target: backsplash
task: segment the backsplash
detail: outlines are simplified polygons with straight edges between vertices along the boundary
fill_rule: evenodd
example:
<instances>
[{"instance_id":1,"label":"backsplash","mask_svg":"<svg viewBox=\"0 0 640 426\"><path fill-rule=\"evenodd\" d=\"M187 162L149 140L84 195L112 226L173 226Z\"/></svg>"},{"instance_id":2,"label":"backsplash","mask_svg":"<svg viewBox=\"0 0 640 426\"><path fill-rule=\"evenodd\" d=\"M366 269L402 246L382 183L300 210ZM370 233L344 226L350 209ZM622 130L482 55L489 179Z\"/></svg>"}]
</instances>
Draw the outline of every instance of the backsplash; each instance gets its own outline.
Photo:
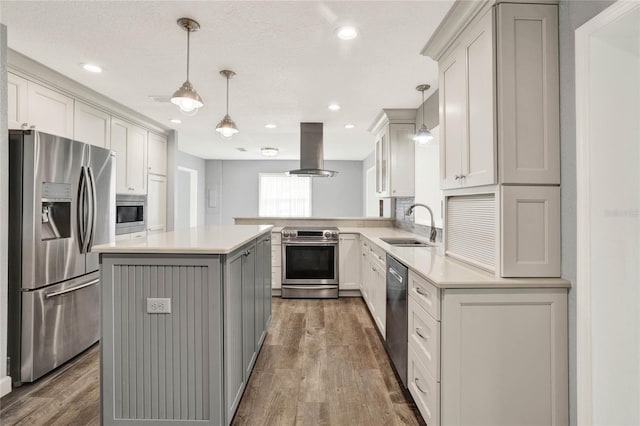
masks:
<instances>
[{"instance_id":1,"label":"backsplash","mask_svg":"<svg viewBox=\"0 0 640 426\"><path fill-rule=\"evenodd\" d=\"M395 198L395 206L391 206L394 213L394 227L406 230L428 238L430 233L430 226L423 225L414 223L414 215L409 216L405 216L405 212L411 205L415 203L415 197L407 197L405 198ZM436 228L437 234L436 241L442 242L442 228Z\"/></svg>"}]
</instances>

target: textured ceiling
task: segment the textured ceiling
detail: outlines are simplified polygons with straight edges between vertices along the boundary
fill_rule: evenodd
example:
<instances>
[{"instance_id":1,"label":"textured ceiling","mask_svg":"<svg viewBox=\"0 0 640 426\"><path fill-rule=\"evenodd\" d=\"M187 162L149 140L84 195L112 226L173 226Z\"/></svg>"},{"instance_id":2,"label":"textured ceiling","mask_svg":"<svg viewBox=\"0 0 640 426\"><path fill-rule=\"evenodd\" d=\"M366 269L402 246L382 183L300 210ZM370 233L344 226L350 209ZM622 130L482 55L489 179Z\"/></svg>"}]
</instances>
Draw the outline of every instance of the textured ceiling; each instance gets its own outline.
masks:
<instances>
[{"instance_id":1,"label":"textured ceiling","mask_svg":"<svg viewBox=\"0 0 640 426\"><path fill-rule=\"evenodd\" d=\"M432 84L429 96L437 87L437 64L418 53L451 6L452 1L345 1L341 2L219 1L10 1L2 0L0 18L7 26L9 47L143 114L179 131L179 149L204 158L241 159L262 158L258 151L261 146L279 147L283 159L299 158L299 121L325 122L325 158L360 160L373 150L373 137L366 131L381 108L409 108L419 106L420 98L414 87L422 82ZM186 33L175 24L181 16L195 18L202 28L191 37L191 80L206 104L195 117L182 116L171 104L151 102L150 95L171 95L185 80L186 52ZM230 83L230 114L241 131L230 141L222 140L213 129L225 112L225 80L218 72L227 67L238 74ZM335 28L345 23L354 24L361 33L355 40L343 41L335 37ZM105 69L101 75L88 74L79 65L83 63L96 63ZM338 102L343 108L337 112L328 111L327 104ZM278 128L271 130L263 128L265 123L276 123ZM182 118L182 125L169 123L170 118ZM343 128L348 122L356 126L350 130Z\"/></svg>"}]
</instances>

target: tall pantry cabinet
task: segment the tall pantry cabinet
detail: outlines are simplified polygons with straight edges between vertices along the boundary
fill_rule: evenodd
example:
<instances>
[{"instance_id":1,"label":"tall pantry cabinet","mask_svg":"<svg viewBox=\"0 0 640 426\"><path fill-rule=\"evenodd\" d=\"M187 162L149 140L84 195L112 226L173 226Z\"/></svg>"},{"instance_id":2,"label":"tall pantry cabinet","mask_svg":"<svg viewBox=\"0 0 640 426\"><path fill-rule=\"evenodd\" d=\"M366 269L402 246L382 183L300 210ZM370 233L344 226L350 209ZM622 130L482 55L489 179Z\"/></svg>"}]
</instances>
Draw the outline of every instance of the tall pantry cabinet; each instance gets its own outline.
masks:
<instances>
[{"instance_id":1,"label":"tall pantry cabinet","mask_svg":"<svg viewBox=\"0 0 640 426\"><path fill-rule=\"evenodd\" d=\"M556 1L545 0L533 4L518 0L509 2L495 1L456 2L423 50L423 54L437 60L439 65L441 187L445 192L445 206L444 241L447 254L505 277L560 277L560 210L558 39L558 7Z\"/></svg>"}]
</instances>

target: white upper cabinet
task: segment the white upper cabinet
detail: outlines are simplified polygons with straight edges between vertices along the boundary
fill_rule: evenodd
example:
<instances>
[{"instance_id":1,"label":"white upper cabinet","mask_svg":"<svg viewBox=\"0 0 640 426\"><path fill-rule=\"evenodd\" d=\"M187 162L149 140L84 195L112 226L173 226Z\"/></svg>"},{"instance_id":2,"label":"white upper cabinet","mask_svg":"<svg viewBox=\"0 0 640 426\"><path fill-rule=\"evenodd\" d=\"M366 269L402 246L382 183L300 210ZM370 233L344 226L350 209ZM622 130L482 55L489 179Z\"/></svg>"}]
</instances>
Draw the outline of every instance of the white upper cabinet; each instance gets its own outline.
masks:
<instances>
[{"instance_id":1,"label":"white upper cabinet","mask_svg":"<svg viewBox=\"0 0 640 426\"><path fill-rule=\"evenodd\" d=\"M27 124L27 80L9 72L7 85L8 93L8 129L22 129L23 124Z\"/></svg>"},{"instance_id":2,"label":"white upper cabinet","mask_svg":"<svg viewBox=\"0 0 640 426\"><path fill-rule=\"evenodd\" d=\"M167 141L166 137L150 132L149 131L148 142L148 172L166 176L167 172Z\"/></svg>"},{"instance_id":3,"label":"white upper cabinet","mask_svg":"<svg viewBox=\"0 0 640 426\"><path fill-rule=\"evenodd\" d=\"M77 101L75 102L74 125L74 139L81 142L104 148L108 147L110 143L111 120L111 116L107 113L84 103Z\"/></svg>"},{"instance_id":4,"label":"white upper cabinet","mask_svg":"<svg viewBox=\"0 0 640 426\"><path fill-rule=\"evenodd\" d=\"M132 124L116 118L111 118L111 138L110 149L116 152L116 192L127 194L146 194L147 190L146 186L147 182L147 130Z\"/></svg>"},{"instance_id":5,"label":"white upper cabinet","mask_svg":"<svg viewBox=\"0 0 640 426\"><path fill-rule=\"evenodd\" d=\"M498 30L497 41L499 86L498 95L498 140L502 141L499 162L500 180L506 183L560 184L559 135L559 86L558 63L558 14L556 5L520 4L500 4L497 10Z\"/></svg>"},{"instance_id":6,"label":"white upper cabinet","mask_svg":"<svg viewBox=\"0 0 640 426\"><path fill-rule=\"evenodd\" d=\"M30 81L27 83L27 118L28 126L42 132L48 133L73 139L74 105L74 99L60 93Z\"/></svg>"},{"instance_id":7,"label":"white upper cabinet","mask_svg":"<svg viewBox=\"0 0 640 426\"><path fill-rule=\"evenodd\" d=\"M39 131L69 138L74 138L73 124L74 120L74 99L56 91L27 80L12 73L8 73L8 129L34 129Z\"/></svg>"},{"instance_id":8,"label":"white upper cabinet","mask_svg":"<svg viewBox=\"0 0 640 426\"><path fill-rule=\"evenodd\" d=\"M559 109L557 4L536 5L523 3L457 2L422 52L439 61L441 156L441 188L446 189L501 184L559 184Z\"/></svg>"},{"instance_id":9,"label":"white upper cabinet","mask_svg":"<svg viewBox=\"0 0 640 426\"><path fill-rule=\"evenodd\" d=\"M415 195L414 142L416 109L384 109L374 122L369 130L376 136L376 193L378 197L411 197Z\"/></svg>"},{"instance_id":10,"label":"white upper cabinet","mask_svg":"<svg viewBox=\"0 0 640 426\"><path fill-rule=\"evenodd\" d=\"M149 174L148 177L148 188L147 205L148 209L147 222L147 229L150 233L155 232L164 232L166 229L166 177L161 175Z\"/></svg>"}]
</instances>

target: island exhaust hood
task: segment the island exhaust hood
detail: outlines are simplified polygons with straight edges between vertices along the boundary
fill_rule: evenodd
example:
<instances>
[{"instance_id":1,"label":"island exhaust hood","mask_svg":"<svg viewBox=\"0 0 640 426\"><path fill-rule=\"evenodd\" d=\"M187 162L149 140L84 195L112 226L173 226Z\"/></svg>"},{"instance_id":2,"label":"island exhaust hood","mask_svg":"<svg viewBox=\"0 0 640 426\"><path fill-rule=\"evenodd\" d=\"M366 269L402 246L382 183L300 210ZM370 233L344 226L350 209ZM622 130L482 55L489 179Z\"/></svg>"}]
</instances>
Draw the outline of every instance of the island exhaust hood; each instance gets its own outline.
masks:
<instances>
[{"instance_id":1,"label":"island exhaust hood","mask_svg":"<svg viewBox=\"0 0 640 426\"><path fill-rule=\"evenodd\" d=\"M312 177L331 177L339 172L324 169L323 148L323 123L300 123L300 169L296 170L292 170L287 173L290 175Z\"/></svg>"}]
</instances>

